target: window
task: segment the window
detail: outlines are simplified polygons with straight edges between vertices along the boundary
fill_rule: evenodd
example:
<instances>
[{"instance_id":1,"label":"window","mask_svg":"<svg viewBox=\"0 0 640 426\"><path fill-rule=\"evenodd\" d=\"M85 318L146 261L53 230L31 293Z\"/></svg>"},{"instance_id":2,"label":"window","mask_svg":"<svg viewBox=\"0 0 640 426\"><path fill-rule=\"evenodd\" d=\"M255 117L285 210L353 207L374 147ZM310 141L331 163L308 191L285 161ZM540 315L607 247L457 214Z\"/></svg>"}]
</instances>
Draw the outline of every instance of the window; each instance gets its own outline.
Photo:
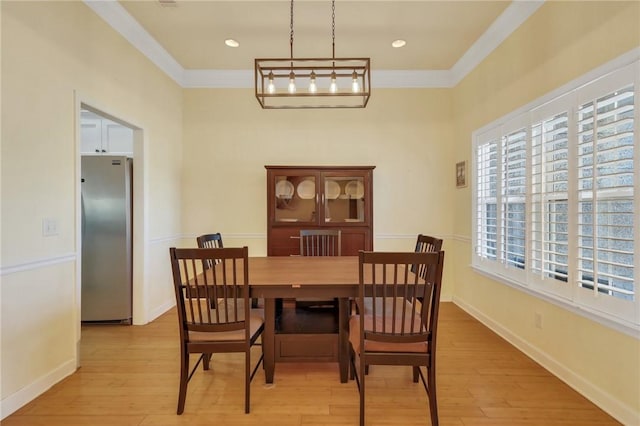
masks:
<instances>
[{"instance_id":1,"label":"window","mask_svg":"<svg viewBox=\"0 0 640 426\"><path fill-rule=\"evenodd\" d=\"M637 135L640 121L638 103L640 66L638 61L584 84L578 84L553 98L534 103L474 134L474 267L535 293L539 293L597 316L640 330L640 302L635 283L639 262L633 251L640 252L639 236L640 196L633 186L639 184L638 174L640 149Z\"/></svg>"}]
</instances>

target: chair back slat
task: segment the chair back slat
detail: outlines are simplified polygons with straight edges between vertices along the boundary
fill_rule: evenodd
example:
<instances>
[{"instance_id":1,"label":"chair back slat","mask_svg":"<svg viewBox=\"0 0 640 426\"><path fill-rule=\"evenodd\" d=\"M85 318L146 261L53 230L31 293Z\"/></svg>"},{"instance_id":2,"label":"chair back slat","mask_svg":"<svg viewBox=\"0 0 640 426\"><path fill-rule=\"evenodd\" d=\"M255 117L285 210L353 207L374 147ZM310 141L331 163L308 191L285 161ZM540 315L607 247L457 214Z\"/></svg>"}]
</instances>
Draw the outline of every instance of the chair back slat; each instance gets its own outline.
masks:
<instances>
[{"instance_id":1,"label":"chair back slat","mask_svg":"<svg viewBox=\"0 0 640 426\"><path fill-rule=\"evenodd\" d=\"M171 259L178 311L185 333L192 331L214 332L219 331L230 331L246 329L244 312L249 312L248 248L241 248L202 248L170 249ZM215 266L210 268L204 268L208 264Z\"/></svg>"},{"instance_id":2,"label":"chair back slat","mask_svg":"<svg viewBox=\"0 0 640 426\"><path fill-rule=\"evenodd\" d=\"M360 251L360 271L359 304L364 306L366 297L371 304L370 315L362 315L362 324L361 336L366 340L393 343L430 342L433 338L435 331L443 264L444 252L364 252ZM424 274L415 274L412 270L424 271Z\"/></svg>"},{"instance_id":3,"label":"chair back slat","mask_svg":"<svg viewBox=\"0 0 640 426\"><path fill-rule=\"evenodd\" d=\"M341 256L341 230L300 230L300 255L305 256Z\"/></svg>"}]
</instances>

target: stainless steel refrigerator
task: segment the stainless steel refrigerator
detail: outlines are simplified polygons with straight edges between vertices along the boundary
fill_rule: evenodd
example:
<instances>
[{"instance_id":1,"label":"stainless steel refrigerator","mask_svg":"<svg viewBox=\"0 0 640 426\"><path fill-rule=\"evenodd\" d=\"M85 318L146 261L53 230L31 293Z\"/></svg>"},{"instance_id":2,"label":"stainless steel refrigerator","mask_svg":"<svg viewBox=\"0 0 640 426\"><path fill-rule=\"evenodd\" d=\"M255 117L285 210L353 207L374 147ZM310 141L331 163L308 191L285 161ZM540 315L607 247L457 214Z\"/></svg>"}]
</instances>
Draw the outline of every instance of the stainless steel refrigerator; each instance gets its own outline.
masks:
<instances>
[{"instance_id":1,"label":"stainless steel refrigerator","mask_svg":"<svg viewBox=\"0 0 640 426\"><path fill-rule=\"evenodd\" d=\"M117 322L130 324L132 316L132 159L122 156L83 156L81 163L82 253L81 276L81 320L85 322Z\"/></svg>"}]
</instances>

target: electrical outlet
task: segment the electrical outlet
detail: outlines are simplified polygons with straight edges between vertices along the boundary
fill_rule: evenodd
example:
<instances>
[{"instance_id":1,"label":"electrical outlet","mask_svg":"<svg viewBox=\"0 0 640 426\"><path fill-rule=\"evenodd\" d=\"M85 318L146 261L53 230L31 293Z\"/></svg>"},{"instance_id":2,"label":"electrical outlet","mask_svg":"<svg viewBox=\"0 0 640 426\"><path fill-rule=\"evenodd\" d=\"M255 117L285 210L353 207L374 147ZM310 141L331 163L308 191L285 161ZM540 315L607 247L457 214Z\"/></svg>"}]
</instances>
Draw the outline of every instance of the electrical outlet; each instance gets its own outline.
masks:
<instances>
[{"instance_id":1,"label":"electrical outlet","mask_svg":"<svg viewBox=\"0 0 640 426\"><path fill-rule=\"evenodd\" d=\"M534 317L534 323L536 328L541 329L543 328L543 323L542 314L538 312L535 312Z\"/></svg>"},{"instance_id":2,"label":"electrical outlet","mask_svg":"<svg viewBox=\"0 0 640 426\"><path fill-rule=\"evenodd\" d=\"M53 236L58 235L58 229L57 220L54 218L44 218L42 221L42 235L46 237L49 236Z\"/></svg>"}]
</instances>

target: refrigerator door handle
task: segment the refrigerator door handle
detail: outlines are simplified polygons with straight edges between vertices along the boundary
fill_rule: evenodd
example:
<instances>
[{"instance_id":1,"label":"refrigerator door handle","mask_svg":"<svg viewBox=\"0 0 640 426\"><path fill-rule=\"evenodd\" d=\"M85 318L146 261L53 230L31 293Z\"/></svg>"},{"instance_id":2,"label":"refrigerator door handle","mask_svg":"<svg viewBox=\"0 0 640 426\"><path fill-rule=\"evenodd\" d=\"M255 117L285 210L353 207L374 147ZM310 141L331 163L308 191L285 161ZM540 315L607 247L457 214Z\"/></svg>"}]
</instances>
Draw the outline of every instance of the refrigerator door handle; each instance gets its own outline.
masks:
<instances>
[{"instance_id":1,"label":"refrigerator door handle","mask_svg":"<svg viewBox=\"0 0 640 426\"><path fill-rule=\"evenodd\" d=\"M85 230L85 213L84 202L84 198L81 194L81 235L84 236L86 231Z\"/></svg>"}]
</instances>

